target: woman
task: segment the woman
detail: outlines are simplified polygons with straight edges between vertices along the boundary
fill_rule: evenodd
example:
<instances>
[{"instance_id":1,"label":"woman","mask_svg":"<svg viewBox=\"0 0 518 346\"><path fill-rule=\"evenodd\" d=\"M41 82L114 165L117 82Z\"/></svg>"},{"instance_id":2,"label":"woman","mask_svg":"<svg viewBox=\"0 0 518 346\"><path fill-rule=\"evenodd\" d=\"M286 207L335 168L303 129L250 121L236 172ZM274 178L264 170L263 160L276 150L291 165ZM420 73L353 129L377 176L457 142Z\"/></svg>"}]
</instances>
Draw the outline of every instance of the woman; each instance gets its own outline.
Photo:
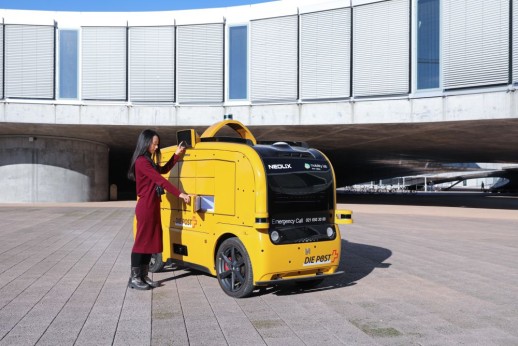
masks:
<instances>
[{"instance_id":1,"label":"woman","mask_svg":"<svg viewBox=\"0 0 518 346\"><path fill-rule=\"evenodd\" d=\"M143 290L158 287L159 283L151 280L148 276L149 264L152 254L163 252L160 207L161 195L164 189L182 200L186 203L190 203L190 196L182 192L161 175L170 171L185 151L185 147L179 146L169 161L161 168L160 163L161 155L159 146L161 137L155 131L146 129L139 136L128 173L128 178L136 182L136 190L138 198L135 211L137 226L137 230L131 256L131 272L128 287Z\"/></svg>"}]
</instances>

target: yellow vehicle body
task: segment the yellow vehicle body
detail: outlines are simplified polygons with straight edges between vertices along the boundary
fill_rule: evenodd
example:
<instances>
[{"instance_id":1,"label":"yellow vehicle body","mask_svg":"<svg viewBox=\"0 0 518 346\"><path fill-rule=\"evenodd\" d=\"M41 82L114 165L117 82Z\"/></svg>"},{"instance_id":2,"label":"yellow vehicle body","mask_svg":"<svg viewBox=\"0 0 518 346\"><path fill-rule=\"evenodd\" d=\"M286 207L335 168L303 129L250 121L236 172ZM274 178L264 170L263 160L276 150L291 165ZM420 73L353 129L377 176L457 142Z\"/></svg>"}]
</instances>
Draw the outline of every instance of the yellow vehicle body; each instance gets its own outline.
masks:
<instances>
[{"instance_id":1,"label":"yellow vehicle body","mask_svg":"<svg viewBox=\"0 0 518 346\"><path fill-rule=\"evenodd\" d=\"M328 202L329 208L317 215L313 213L290 214L280 219L272 214L268 207L276 202L269 198L268 174L275 175L276 171L292 165L279 163L267 164L267 159L259 155L258 148L265 152L282 152L272 145L258 145L254 137L244 125L234 120L227 120L211 126L200 138L193 130L183 131L183 137L187 134L189 145L183 157L166 177L173 184L192 196L191 203L187 205L181 200L169 194L162 196L161 211L163 234L163 252L160 261L172 261L204 271L224 280L226 274L229 280L220 282L225 292L234 297L248 296L254 288L290 281L310 280L318 283L321 279L337 273L341 254L341 238L338 224L352 223L351 211L336 210L335 180L331 165L326 157L332 177L332 202ZM276 244L272 241L272 229L277 228L287 234L293 230L302 231L296 224L302 224L306 232L318 228L321 233L334 232L334 238L323 241L311 241L296 239L294 243ZM237 142L224 138L214 137L223 126L229 126L237 132L241 140ZM174 146L162 149L162 164L168 161L178 147ZM225 243L226 256L220 248L227 239L234 239ZM290 179L288 175L279 174L280 179ZM230 279L232 269L238 277ZM318 162L317 168L327 164ZM283 142L282 149L290 146Z\"/></svg>"}]
</instances>

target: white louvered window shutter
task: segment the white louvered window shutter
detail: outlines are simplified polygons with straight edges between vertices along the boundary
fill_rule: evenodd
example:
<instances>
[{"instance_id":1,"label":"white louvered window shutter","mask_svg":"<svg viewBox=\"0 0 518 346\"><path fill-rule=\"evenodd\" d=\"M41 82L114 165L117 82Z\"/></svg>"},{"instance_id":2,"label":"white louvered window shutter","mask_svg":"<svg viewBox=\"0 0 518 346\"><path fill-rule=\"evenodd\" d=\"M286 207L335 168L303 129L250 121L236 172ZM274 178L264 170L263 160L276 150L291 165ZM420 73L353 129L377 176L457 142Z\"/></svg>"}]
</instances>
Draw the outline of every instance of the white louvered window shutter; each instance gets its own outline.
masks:
<instances>
[{"instance_id":1,"label":"white louvered window shutter","mask_svg":"<svg viewBox=\"0 0 518 346\"><path fill-rule=\"evenodd\" d=\"M216 24L190 25L177 27L177 95L179 103L219 103L223 102L224 93L223 78L224 55L223 32L223 24Z\"/></svg>"},{"instance_id":2,"label":"white louvered window shutter","mask_svg":"<svg viewBox=\"0 0 518 346\"><path fill-rule=\"evenodd\" d=\"M127 97L127 72L127 53L127 31L126 27L82 27L82 98L86 100L107 100L124 101Z\"/></svg>"},{"instance_id":3,"label":"white louvered window shutter","mask_svg":"<svg viewBox=\"0 0 518 346\"><path fill-rule=\"evenodd\" d=\"M4 32L4 25L0 25L0 51L3 52L4 50L3 44L4 40L3 38ZM4 84L4 77L3 68L0 68L0 80L1 86L5 85ZM4 66L4 54L0 54L0 66ZM0 99L4 99L4 93L3 88L4 87L0 87Z\"/></svg>"},{"instance_id":4,"label":"white louvered window shutter","mask_svg":"<svg viewBox=\"0 0 518 346\"><path fill-rule=\"evenodd\" d=\"M473 87L508 83L509 75L509 0L443 0L443 37L442 41L444 89Z\"/></svg>"},{"instance_id":5,"label":"white louvered window shutter","mask_svg":"<svg viewBox=\"0 0 518 346\"><path fill-rule=\"evenodd\" d=\"M298 20L296 16L281 17L257 20L251 21L251 98L253 102L297 101L298 96L297 84L298 54Z\"/></svg>"},{"instance_id":6,"label":"white louvered window shutter","mask_svg":"<svg viewBox=\"0 0 518 346\"><path fill-rule=\"evenodd\" d=\"M513 65L512 74L512 79L515 84L518 83L518 0L513 0L512 5L513 12L512 35L513 40L512 45L512 67Z\"/></svg>"},{"instance_id":7,"label":"white louvered window shutter","mask_svg":"<svg viewBox=\"0 0 518 346\"><path fill-rule=\"evenodd\" d=\"M345 98L350 96L350 57L351 11L349 7L340 9L310 13L301 15L300 64L300 98L304 100Z\"/></svg>"},{"instance_id":8,"label":"white louvered window shutter","mask_svg":"<svg viewBox=\"0 0 518 346\"><path fill-rule=\"evenodd\" d=\"M410 7L409 0L392 0L358 6L353 8L353 95L358 97L365 96L395 95L410 93L409 80L410 60L409 56L410 36L409 24L410 20Z\"/></svg>"},{"instance_id":9,"label":"white louvered window shutter","mask_svg":"<svg viewBox=\"0 0 518 346\"><path fill-rule=\"evenodd\" d=\"M131 27L129 30L130 47L129 52L129 77L130 101L174 102L174 38L175 30L173 26L164 26L162 27Z\"/></svg>"},{"instance_id":10,"label":"white louvered window shutter","mask_svg":"<svg viewBox=\"0 0 518 346\"><path fill-rule=\"evenodd\" d=\"M55 30L54 26L18 25L5 25L5 98L54 99L54 75Z\"/></svg>"}]
</instances>

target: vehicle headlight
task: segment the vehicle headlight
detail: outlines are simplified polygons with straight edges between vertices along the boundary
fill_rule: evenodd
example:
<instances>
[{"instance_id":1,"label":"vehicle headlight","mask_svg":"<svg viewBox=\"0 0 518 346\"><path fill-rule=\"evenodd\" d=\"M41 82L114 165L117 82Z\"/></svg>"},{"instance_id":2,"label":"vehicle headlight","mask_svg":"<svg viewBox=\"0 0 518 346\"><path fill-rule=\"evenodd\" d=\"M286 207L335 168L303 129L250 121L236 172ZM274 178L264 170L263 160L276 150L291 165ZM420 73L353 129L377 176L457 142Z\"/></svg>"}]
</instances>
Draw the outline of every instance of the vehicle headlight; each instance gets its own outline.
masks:
<instances>
[{"instance_id":1,"label":"vehicle headlight","mask_svg":"<svg viewBox=\"0 0 518 346\"><path fill-rule=\"evenodd\" d=\"M275 230L270 233L271 242L272 241L274 243L278 243L280 240L280 235L278 231Z\"/></svg>"},{"instance_id":2,"label":"vehicle headlight","mask_svg":"<svg viewBox=\"0 0 518 346\"><path fill-rule=\"evenodd\" d=\"M327 235L330 239L334 239L335 235L336 237L336 233L334 229L335 228L329 227L328 227L326 231L327 233Z\"/></svg>"}]
</instances>

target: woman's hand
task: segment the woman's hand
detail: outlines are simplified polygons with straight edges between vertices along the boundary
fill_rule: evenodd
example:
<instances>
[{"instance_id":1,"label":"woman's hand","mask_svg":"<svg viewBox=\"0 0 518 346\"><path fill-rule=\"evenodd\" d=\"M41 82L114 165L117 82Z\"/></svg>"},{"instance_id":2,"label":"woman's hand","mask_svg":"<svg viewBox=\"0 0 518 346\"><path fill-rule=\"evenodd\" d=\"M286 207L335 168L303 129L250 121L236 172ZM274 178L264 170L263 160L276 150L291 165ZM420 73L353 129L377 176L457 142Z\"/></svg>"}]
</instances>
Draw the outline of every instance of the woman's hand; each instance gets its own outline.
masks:
<instances>
[{"instance_id":1,"label":"woman's hand","mask_svg":"<svg viewBox=\"0 0 518 346\"><path fill-rule=\"evenodd\" d=\"M184 193L181 193L179 197L180 199L184 199L182 200L187 204L191 203L190 202L190 196Z\"/></svg>"},{"instance_id":2,"label":"woman's hand","mask_svg":"<svg viewBox=\"0 0 518 346\"><path fill-rule=\"evenodd\" d=\"M184 154L184 153L186 149L186 147L184 146L179 145L176 150L175 153L175 155L179 156Z\"/></svg>"}]
</instances>

